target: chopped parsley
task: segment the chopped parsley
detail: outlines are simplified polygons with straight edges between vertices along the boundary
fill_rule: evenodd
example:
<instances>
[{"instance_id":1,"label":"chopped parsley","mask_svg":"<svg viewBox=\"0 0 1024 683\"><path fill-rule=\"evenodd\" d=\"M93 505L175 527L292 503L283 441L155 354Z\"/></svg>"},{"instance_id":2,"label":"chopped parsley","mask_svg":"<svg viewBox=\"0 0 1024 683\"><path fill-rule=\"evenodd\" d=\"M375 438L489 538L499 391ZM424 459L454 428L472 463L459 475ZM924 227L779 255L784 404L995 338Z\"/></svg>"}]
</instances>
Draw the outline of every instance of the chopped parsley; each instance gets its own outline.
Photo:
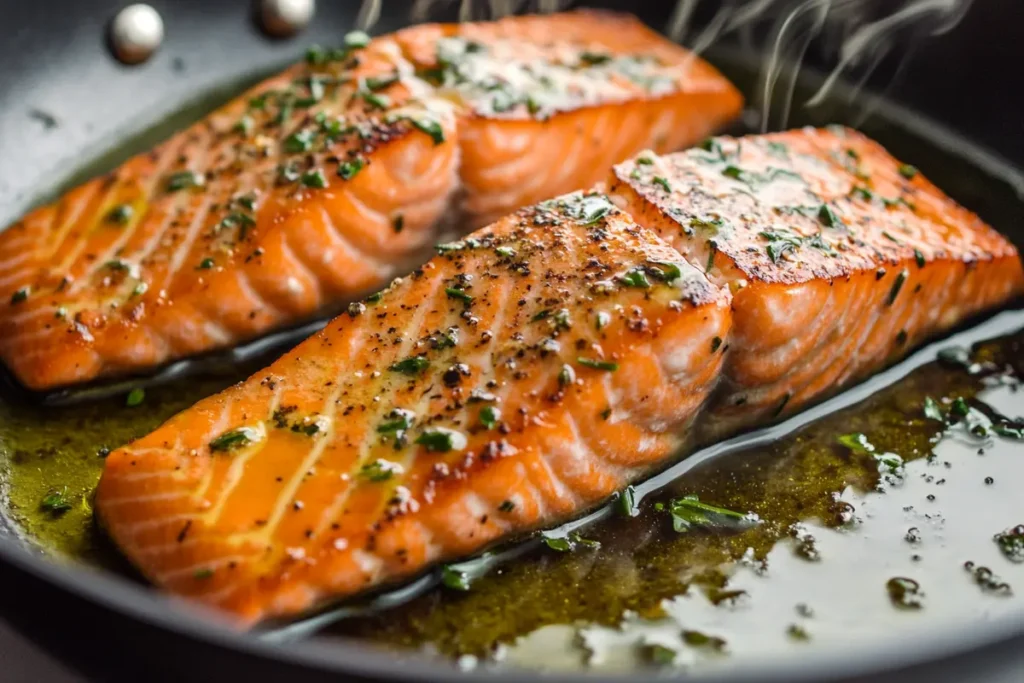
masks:
<instances>
[{"instance_id":1,"label":"chopped parsley","mask_svg":"<svg viewBox=\"0 0 1024 683\"><path fill-rule=\"evenodd\" d=\"M622 276L620 280L623 284L629 287L640 288L647 289L652 285L646 276L643 267L635 267Z\"/></svg>"},{"instance_id":2,"label":"chopped parsley","mask_svg":"<svg viewBox=\"0 0 1024 683\"><path fill-rule=\"evenodd\" d=\"M134 213L133 207L129 204L119 204L111 209L107 214L106 219L109 222L123 225L130 221Z\"/></svg>"},{"instance_id":3,"label":"chopped parsley","mask_svg":"<svg viewBox=\"0 0 1024 683\"><path fill-rule=\"evenodd\" d=\"M655 176L652 180L652 182L659 186L667 193L671 193L672 191L671 185L667 179L661 176Z\"/></svg>"},{"instance_id":4,"label":"chopped parsley","mask_svg":"<svg viewBox=\"0 0 1024 683\"><path fill-rule=\"evenodd\" d=\"M474 297L463 289L452 287L446 287L445 292L448 298L452 299L456 299L468 304L472 302Z\"/></svg>"},{"instance_id":5,"label":"chopped parsley","mask_svg":"<svg viewBox=\"0 0 1024 683\"><path fill-rule=\"evenodd\" d=\"M41 510L57 515L61 514L71 509L72 506L67 496L67 487L64 487L60 490L53 489L44 496L40 504Z\"/></svg>"},{"instance_id":6,"label":"chopped parsley","mask_svg":"<svg viewBox=\"0 0 1024 683\"><path fill-rule=\"evenodd\" d=\"M889 293L887 301L887 305L890 306L894 303L899 293L909 274L907 269L903 269L897 276Z\"/></svg>"},{"instance_id":7,"label":"chopped parsley","mask_svg":"<svg viewBox=\"0 0 1024 683\"><path fill-rule=\"evenodd\" d=\"M387 481L397 474L400 474L404 470L400 464L390 461L382 459L378 459L370 463L365 464L360 469L360 475L370 481L375 482Z\"/></svg>"},{"instance_id":8,"label":"chopped parsley","mask_svg":"<svg viewBox=\"0 0 1024 683\"><path fill-rule=\"evenodd\" d=\"M917 176L918 172L917 168L911 165L907 164L901 164L898 168L899 174L906 179L911 180Z\"/></svg>"},{"instance_id":9,"label":"chopped parsley","mask_svg":"<svg viewBox=\"0 0 1024 683\"><path fill-rule=\"evenodd\" d=\"M414 356L396 362L389 366L389 370L402 373L408 375L416 375L421 374L429 367L430 363L426 357L422 356Z\"/></svg>"},{"instance_id":10,"label":"chopped parsley","mask_svg":"<svg viewBox=\"0 0 1024 683\"><path fill-rule=\"evenodd\" d=\"M739 530L747 529L759 522L758 518L752 514L745 514L701 502L697 496L689 495L684 497L671 500L668 505L659 503L654 506L656 510L668 510L672 518L673 529L678 533L686 533L698 528L719 528Z\"/></svg>"},{"instance_id":11,"label":"chopped parsley","mask_svg":"<svg viewBox=\"0 0 1024 683\"><path fill-rule=\"evenodd\" d=\"M614 371L618 370L619 366L617 362L596 359L592 359L584 357L577 357L577 362L582 366L594 369L608 371Z\"/></svg>"},{"instance_id":12,"label":"chopped parsley","mask_svg":"<svg viewBox=\"0 0 1024 683\"><path fill-rule=\"evenodd\" d=\"M409 429L414 421L414 414L408 410L397 408L390 411L385 420L378 425L377 432L383 434L395 433Z\"/></svg>"},{"instance_id":13,"label":"chopped parsley","mask_svg":"<svg viewBox=\"0 0 1024 683\"><path fill-rule=\"evenodd\" d=\"M322 189L327 186L327 182L322 170L318 169L306 172L302 175L300 181L302 186L317 189Z\"/></svg>"},{"instance_id":14,"label":"chopped parsley","mask_svg":"<svg viewBox=\"0 0 1024 683\"><path fill-rule=\"evenodd\" d=\"M466 447L467 443L466 437L458 431L440 427L435 427L424 430L416 440L415 443L424 446L425 449L432 452L448 452L453 450L460 451Z\"/></svg>"},{"instance_id":15,"label":"chopped parsley","mask_svg":"<svg viewBox=\"0 0 1024 683\"><path fill-rule=\"evenodd\" d=\"M349 180L356 176L365 166L365 161L361 158L357 158L345 161L339 164L337 173L343 180Z\"/></svg>"},{"instance_id":16,"label":"chopped parsley","mask_svg":"<svg viewBox=\"0 0 1024 683\"><path fill-rule=\"evenodd\" d=\"M629 518L633 518L638 516L640 512L635 490L633 486L627 486L620 494L617 503L618 512L623 516Z\"/></svg>"},{"instance_id":17,"label":"chopped parsley","mask_svg":"<svg viewBox=\"0 0 1024 683\"><path fill-rule=\"evenodd\" d=\"M411 121L414 127L430 136L435 145L443 143L445 139L444 131L440 123L436 120L423 118L412 118Z\"/></svg>"},{"instance_id":18,"label":"chopped parsley","mask_svg":"<svg viewBox=\"0 0 1024 683\"><path fill-rule=\"evenodd\" d=\"M467 572L448 565L443 565L441 572L441 580L443 585L447 588L460 591L468 591L470 588L471 580Z\"/></svg>"},{"instance_id":19,"label":"chopped parsley","mask_svg":"<svg viewBox=\"0 0 1024 683\"><path fill-rule=\"evenodd\" d=\"M229 452L247 446L255 440L257 435L254 429L243 427L235 430L227 431L209 442L209 447L212 452Z\"/></svg>"},{"instance_id":20,"label":"chopped parsley","mask_svg":"<svg viewBox=\"0 0 1024 683\"><path fill-rule=\"evenodd\" d=\"M488 429L492 429L497 425L501 415L500 409L495 406L488 405L482 408L479 413L479 418L482 425Z\"/></svg>"},{"instance_id":21,"label":"chopped parsley","mask_svg":"<svg viewBox=\"0 0 1024 683\"><path fill-rule=\"evenodd\" d=\"M126 398L126 407L135 407L141 405L145 398L145 393L144 389L140 387L136 387L129 392Z\"/></svg>"},{"instance_id":22,"label":"chopped parsley","mask_svg":"<svg viewBox=\"0 0 1024 683\"><path fill-rule=\"evenodd\" d=\"M205 182L204 175L191 171L182 171L171 174L167 179L166 186L167 191L172 192L187 189L202 187Z\"/></svg>"}]
</instances>

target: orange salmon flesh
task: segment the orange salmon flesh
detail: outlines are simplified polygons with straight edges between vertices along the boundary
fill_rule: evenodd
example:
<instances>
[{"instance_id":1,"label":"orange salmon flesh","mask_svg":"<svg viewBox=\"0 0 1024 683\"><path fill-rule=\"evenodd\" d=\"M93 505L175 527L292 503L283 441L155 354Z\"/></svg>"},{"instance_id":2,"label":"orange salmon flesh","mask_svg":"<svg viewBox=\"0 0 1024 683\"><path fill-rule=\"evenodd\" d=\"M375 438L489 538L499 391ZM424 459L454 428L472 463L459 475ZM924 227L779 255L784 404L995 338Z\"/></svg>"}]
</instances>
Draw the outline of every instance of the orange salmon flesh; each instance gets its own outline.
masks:
<instances>
[{"instance_id":1,"label":"orange salmon flesh","mask_svg":"<svg viewBox=\"0 0 1024 683\"><path fill-rule=\"evenodd\" d=\"M670 152L693 144L737 115L743 103L738 91L710 65L626 15L582 11L457 25L423 25L373 39L352 33L341 50L310 49L306 62L273 77L166 142L36 210L0 234L0 357L20 382L32 390L47 390L113 377L144 373L169 362L233 345L341 308L426 260L441 231L469 232L518 208L599 182L611 165L647 148Z\"/></svg>"},{"instance_id":2,"label":"orange salmon flesh","mask_svg":"<svg viewBox=\"0 0 1024 683\"><path fill-rule=\"evenodd\" d=\"M852 130L805 130L772 135L710 140L696 150L663 156L647 151L618 166L601 189L540 202L446 246L424 266L332 321L325 329L251 378L179 414L151 434L108 455L95 500L100 520L121 550L155 585L227 612L242 626L298 615L373 588L409 579L435 564L471 555L495 542L566 521L667 464L696 443L794 411L894 360L918 342L1024 291L1021 263L1013 245L880 147Z\"/></svg>"}]
</instances>

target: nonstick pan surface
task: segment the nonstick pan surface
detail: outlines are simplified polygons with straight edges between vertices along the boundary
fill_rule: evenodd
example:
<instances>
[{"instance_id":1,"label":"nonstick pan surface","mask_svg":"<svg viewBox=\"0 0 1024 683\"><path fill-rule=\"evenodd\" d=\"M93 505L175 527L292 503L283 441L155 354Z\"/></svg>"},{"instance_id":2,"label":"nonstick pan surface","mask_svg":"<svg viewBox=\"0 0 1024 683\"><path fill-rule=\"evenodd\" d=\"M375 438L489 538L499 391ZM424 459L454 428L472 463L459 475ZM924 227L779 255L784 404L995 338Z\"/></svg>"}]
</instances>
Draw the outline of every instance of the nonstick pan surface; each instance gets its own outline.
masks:
<instances>
[{"instance_id":1,"label":"nonstick pan surface","mask_svg":"<svg viewBox=\"0 0 1024 683\"><path fill-rule=\"evenodd\" d=\"M316 23L294 41L271 41L260 33L246 0L153 0L165 21L167 37L161 51L142 67L124 67L110 57L104 42L106 26L120 4L109 0L2 1L5 19L0 26L0 224L5 225L26 209L92 169L108 167L149 142L141 133L182 108L209 109L221 93L294 59L309 42L331 44L354 23L358 3L349 0L319 3ZM25 633L98 680L223 680L230 675L252 680L450 680L457 673L447 664L375 651L356 641L306 642L276 647L220 627L216 622L124 578L77 566L58 564L26 546L10 528L0 532L0 610ZM885 105L872 120L911 126L938 147L966 154L978 168L977 193L988 184L1024 189L1024 177L1005 161L968 141L978 140L1019 161L1024 160L1024 129L1017 105L1022 98L1024 78L993 67L1013 53L1012 28L1024 25L1024 9L1001 2L978 0L961 28L919 53L902 83L890 94L954 125L958 132L909 113L897 105ZM1019 680L1024 673L1024 617L904 640L895 635L891 647L836 655L812 655L701 680L741 681L868 680L896 681ZM617 3L661 27L672 3ZM395 28L406 20L409 3L387 1L379 32ZM457 674L469 680L529 680L532 674L478 670ZM997 205L993 210L1009 215L1015 208Z\"/></svg>"}]
</instances>

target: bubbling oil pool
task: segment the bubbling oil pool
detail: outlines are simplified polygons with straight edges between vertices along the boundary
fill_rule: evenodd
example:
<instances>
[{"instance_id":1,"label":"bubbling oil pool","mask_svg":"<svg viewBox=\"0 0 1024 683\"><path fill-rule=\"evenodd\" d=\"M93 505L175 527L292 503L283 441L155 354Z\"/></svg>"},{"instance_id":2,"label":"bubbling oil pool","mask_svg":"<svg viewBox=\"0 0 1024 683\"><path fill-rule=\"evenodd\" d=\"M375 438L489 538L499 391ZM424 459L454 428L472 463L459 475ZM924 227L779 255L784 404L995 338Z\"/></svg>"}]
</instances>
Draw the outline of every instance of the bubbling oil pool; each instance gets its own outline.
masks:
<instances>
[{"instance_id":1,"label":"bubbling oil pool","mask_svg":"<svg viewBox=\"0 0 1024 683\"><path fill-rule=\"evenodd\" d=\"M563 553L546 548L515 560L476 580L466 593L442 587L381 615L343 621L323 635L364 638L383 647L425 650L460 658L460 662L547 668L629 669L645 665L719 667L747 660L798 656L812 648L844 647L911 630L1023 611L1024 567L1001 555L992 535L1024 522L1024 511L1016 504L1024 471L1024 442L989 437L984 443L955 427L940 439L944 426L924 416L924 398L981 397L1012 418L1024 411L1016 386L1024 371L1024 331L981 347L977 357L993 362L998 371L987 379L933 363L853 407L820 419L775 443L703 463L642 504L639 518L612 518L586 528L582 534L602 547ZM79 561L135 576L95 528L90 498L102 467L102 452L145 434L177 412L259 368L260 362L219 377L187 380L149 389L142 406L126 407L123 397L63 408L39 408L19 401L0 401L0 466L10 514L20 532L58 558ZM1001 227L1019 213L1019 201L983 174L965 172L964 160L870 121L863 129L905 158L914 159L929 176ZM685 494L731 509L758 514L763 523L739 533L716 529L680 534L654 505ZM880 475L875 457L839 444L839 436L862 432L878 451L896 453L907 461L902 485L885 484L876 492ZM921 609L900 609L891 602L886 583L896 576L915 580L924 594ZM983 590L963 567L965 560L990 568L1012 588L1009 594ZM142 146L205 112L205 108L166 122L138 142ZM755 69L720 62L729 77L748 93ZM844 116L843 109L825 107L794 123L816 125ZM43 509L43 501L56 493L70 508L59 512ZM856 522L845 521L852 506Z\"/></svg>"}]
</instances>

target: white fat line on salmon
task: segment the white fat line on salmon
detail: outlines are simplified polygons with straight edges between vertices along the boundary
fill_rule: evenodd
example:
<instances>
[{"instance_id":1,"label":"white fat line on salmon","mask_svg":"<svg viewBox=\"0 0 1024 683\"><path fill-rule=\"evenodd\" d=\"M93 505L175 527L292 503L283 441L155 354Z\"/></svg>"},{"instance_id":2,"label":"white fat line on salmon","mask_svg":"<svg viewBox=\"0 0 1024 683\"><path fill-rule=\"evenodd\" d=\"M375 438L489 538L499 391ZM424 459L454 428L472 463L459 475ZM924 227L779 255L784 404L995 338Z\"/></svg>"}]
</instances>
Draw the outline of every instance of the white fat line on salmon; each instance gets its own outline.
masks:
<instances>
[{"instance_id":1,"label":"white fat line on salmon","mask_svg":"<svg viewBox=\"0 0 1024 683\"><path fill-rule=\"evenodd\" d=\"M199 454L209 449L209 442L223 434L225 430L232 427L231 419L232 405L226 404L221 406L218 417L193 441L194 446L185 453L190 457L199 457ZM195 488L190 493L198 509L206 505L205 497L208 489L213 482L215 464L212 457L206 457L203 461L206 465L204 474ZM184 449L183 445L178 447Z\"/></svg>"},{"instance_id":2,"label":"white fat line on salmon","mask_svg":"<svg viewBox=\"0 0 1024 683\"><path fill-rule=\"evenodd\" d=\"M86 197L76 197L82 189L73 190L59 200L53 222L60 221L60 227L51 234L44 231L43 235L48 237L47 244L40 244L36 247L41 251L39 261L48 263L52 262L58 251L63 247L68 236L81 219L85 211L92 206L104 183L98 179L84 185L88 193ZM76 208L67 209L73 197Z\"/></svg>"},{"instance_id":3,"label":"white fat line on salmon","mask_svg":"<svg viewBox=\"0 0 1024 683\"><path fill-rule=\"evenodd\" d=\"M171 223L178 218L178 210L185 210L193 196L189 191L181 191L175 196L173 204L165 214L159 227L144 246L129 258L121 259L117 257L136 233L142 233L142 227L146 225L152 204L148 202L147 210L132 220L129 229L121 231L117 239L101 254L97 254L83 273L72 279L66 290L68 297L77 293L103 268L113 261L121 261L131 264L141 263L166 236ZM168 181L165 176L166 169L181 156L187 157L190 165L201 169L209 156L211 132L203 129L194 140L191 136L183 136L181 148L173 149L168 145L164 146L160 161L152 171L148 183L141 188L140 196L151 199L163 190L157 186ZM106 220L106 213L95 213L95 222L90 230L83 232L72 255L58 266L57 272L62 273L71 270L88 243L88 236L101 222ZM111 190L120 185L113 183ZM209 198L205 197L202 201L208 202Z\"/></svg>"},{"instance_id":4,"label":"white fat line on salmon","mask_svg":"<svg viewBox=\"0 0 1024 683\"><path fill-rule=\"evenodd\" d=\"M285 386L285 382L279 382L275 387L271 396L265 417L255 428L260 437L245 446L240 453L233 454L231 464L223 476L224 482L217 497L212 506L198 517L203 524L212 527L217 523L231 495L242 478L248 463L265 448L268 442L268 436L265 422L271 420L279 407L281 399ZM211 453L209 457L214 458L219 457L216 453Z\"/></svg>"},{"instance_id":5,"label":"white fat line on salmon","mask_svg":"<svg viewBox=\"0 0 1024 683\"><path fill-rule=\"evenodd\" d=\"M371 269L376 282L385 280L387 276L393 274L395 269L392 265L382 262L368 251L361 248L347 236L327 210L321 206L319 212L320 217L327 228L327 233L332 244L322 252L323 264L330 266L336 255L335 249L342 253L350 263L358 263L362 266ZM351 202L358 207L359 203L353 192L346 189L343 191ZM348 282L354 291L367 288L365 282ZM356 279L366 279L362 276L355 275Z\"/></svg>"},{"instance_id":6,"label":"white fat line on salmon","mask_svg":"<svg viewBox=\"0 0 1024 683\"><path fill-rule=\"evenodd\" d=\"M411 324L407 329L416 332L405 339L397 358L407 358L421 340L425 319L436 306L448 311L439 324L439 329L447 329L451 314L446 293L441 286L445 279L439 271L437 284L431 291L431 295L419 306ZM353 468L349 470L351 484L342 495L346 498L359 485L362 468L369 463L369 456L381 438L374 427L387 412L396 407L396 401L386 401L382 395L375 414L366 421L370 426L362 442ZM400 475L375 484L380 490L373 517L377 519L395 497L401 498L398 489L404 489ZM398 473L409 472L416 461L419 448L410 443L404 458L396 463ZM333 506L324 511L313 534L322 533L334 520L337 513ZM429 396L421 393L415 403L402 407L415 415L422 414L431 401ZM421 376L419 384L428 385L433 375L440 373L432 373ZM424 542L432 550L431 533L425 527ZM389 395L393 397L398 381L387 382ZM386 376L387 372L382 371L381 380Z\"/></svg>"},{"instance_id":7,"label":"white fat line on salmon","mask_svg":"<svg viewBox=\"0 0 1024 683\"><path fill-rule=\"evenodd\" d=\"M330 430L323 438L317 439L309 454L299 466L278 497L265 525L250 536L268 542L291 504L307 471L316 465L323 450L334 437L334 420L338 407L338 401L345 386L343 381L346 367L334 379L334 388L325 401L322 412L331 424ZM349 473L350 482L331 504L325 507L319 531L323 531L324 520L335 518L350 494L357 487L359 471L365 465L371 442L378 436L372 427L367 430ZM385 408L384 401L374 403L375 409L362 420L368 425L374 425L383 415ZM428 306L419 307L410 321L409 329L419 329L427 312ZM410 335L403 339L402 343L395 351L395 357L400 358L409 352L416 340ZM443 274L432 270L431 295L439 290L443 281ZM390 380L385 371L373 384L374 392Z\"/></svg>"},{"instance_id":8,"label":"white fat line on salmon","mask_svg":"<svg viewBox=\"0 0 1024 683\"><path fill-rule=\"evenodd\" d=\"M485 362L478 364L478 372L474 373L472 387L466 386L470 394L473 389L482 388L484 379L493 372L493 354L508 315L509 283L502 279L500 290L490 292L496 309L495 316L489 328L493 333L485 346L476 350L473 355L462 360L470 367L475 367L479 358ZM438 330L446 330L450 327L457 327L466 344L470 332L475 332L474 327L468 325L460 326L461 319L457 305L449 305L447 294L442 290L437 295L441 300L440 305L448 310L447 315L438 324ZM420 448L412 444L397 464L406 472L410 472L419 457L425 457ZM450 418L453 424L462 424L467 428L471 423L470 408L473 404L467 401L461 410ZM434 531L421 524L429 554L440 555L443 547L433 542ZM421 396L419 401L409 409L416 415L421 415L432 400L427 396ZM384 509L391 494L383 498L377 509L377 515ZM439 367L434 376L440 377L446 369ZM418 344L425 336L421 335L416 340ZM417 332L423 331L418 325ZM425 500L421 505L430 503ZM425 330L429 336L430 330Z\"/></svg>"}]
</instances>

